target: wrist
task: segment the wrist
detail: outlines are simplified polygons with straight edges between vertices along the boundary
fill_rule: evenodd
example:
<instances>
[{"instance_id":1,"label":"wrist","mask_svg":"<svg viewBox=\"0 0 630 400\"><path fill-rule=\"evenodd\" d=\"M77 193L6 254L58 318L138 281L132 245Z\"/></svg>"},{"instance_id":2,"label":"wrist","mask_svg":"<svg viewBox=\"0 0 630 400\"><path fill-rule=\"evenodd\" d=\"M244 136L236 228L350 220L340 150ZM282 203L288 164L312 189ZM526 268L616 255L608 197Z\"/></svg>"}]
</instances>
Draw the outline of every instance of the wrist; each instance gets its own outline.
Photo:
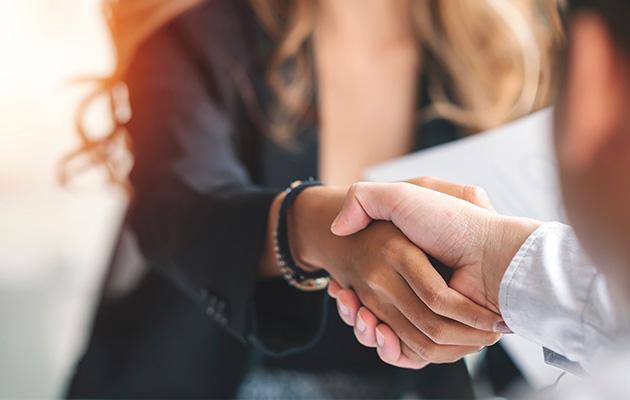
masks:
<instances>
[{"instance_id":1,"label":"wrist","mask_svg":"<svg viewBox=\"0 0 630 400\"><path fill-rule=\"evenodd\" d=\"M487 301L498 309L500 288L503 277L512 260L528 237L540 226L540 222L532 219L506 216L494 215L494 222L490 224L491 230L490 238L487 243L490 248L483 260L483 271L484 285L486 289Z\"/></svg>"},{"instance_id":2,"label":"wrist","mask_svg":"<svg viewBox=\"0 0 630 400\"><path fill-rule=\"evenodd\" d=\"M310 271L325 268L332 261L331 256L336 238L330 231L330 225L343 204L347 189L339 187L320 186L307 189L297 198L289 211L288 222L288 229L292 255L300 267Z\"/></svg>"}]
</instances>

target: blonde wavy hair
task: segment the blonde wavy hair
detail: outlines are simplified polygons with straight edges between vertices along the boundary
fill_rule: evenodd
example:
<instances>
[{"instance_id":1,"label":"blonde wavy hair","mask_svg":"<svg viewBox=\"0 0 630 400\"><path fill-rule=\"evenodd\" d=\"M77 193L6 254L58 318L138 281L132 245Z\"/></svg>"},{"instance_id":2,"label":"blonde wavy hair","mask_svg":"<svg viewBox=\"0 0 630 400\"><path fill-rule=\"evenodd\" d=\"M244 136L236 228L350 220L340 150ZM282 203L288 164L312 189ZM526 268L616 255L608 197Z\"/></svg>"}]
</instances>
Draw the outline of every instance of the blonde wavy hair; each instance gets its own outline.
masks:
<instances>
[{"instance_id":1,"label":"blonde wavy hair","mask_svg":"<svg viewBox=\"0 0 630 400\"><path fill-rule=\"evenodd\" d=\"M422 112L422 118L444 117L473 132L489 129L549 105L553 88L554 57L562 41L561 25L556 0L410 0L410 6L417 43L423 54L424 69L428 74L430 107ZM104 0L105 11L117 53L117 65L112 75L99 81L96 89L79 107L76 124L82 146L66 157L66 162L86 154L91 164L104 164L111 180L122 183L126 182L126 175L112 155L116 146L126 137L123 119L117 109L116 89L121 84L126 69L138 46L157 29L179 14L204 0ZM277 46L268 60L267 81L276 98L273 108L267 113L266 130L277 141L284 144L290 143L298 127L310 113L313 106L314 68L310 43L316 24L317 0L249 0L256 15ZM108 96L114 123L112 130L100 138L91 138L83 124L84 115L92 101L103 94ZM251 100L251 93L244 89L241 81L236 87L244 98Z\"/></svg>"}]
</instances>

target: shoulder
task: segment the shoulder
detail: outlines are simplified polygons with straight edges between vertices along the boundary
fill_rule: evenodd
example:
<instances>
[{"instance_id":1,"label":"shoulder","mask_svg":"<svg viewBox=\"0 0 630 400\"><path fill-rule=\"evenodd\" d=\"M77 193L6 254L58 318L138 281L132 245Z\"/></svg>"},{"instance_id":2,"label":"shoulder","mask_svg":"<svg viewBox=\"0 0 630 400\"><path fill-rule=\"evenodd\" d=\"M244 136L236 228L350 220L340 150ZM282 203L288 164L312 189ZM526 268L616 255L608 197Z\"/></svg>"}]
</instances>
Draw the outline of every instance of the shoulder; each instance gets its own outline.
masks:
<instances>
[{"instance_id":1,"label":"shoulder","mask_svg":"<svg viewBox=\"0 0 630 400\"><path fill-rule=\"evenodd\" d=\"M255 50L262 39L262 32L248 0L206 0L197 6L185 12L173 20L165 29L170 31L171 35L176 35L188 52L193 54L202 61L225 62L237 62L242 65L247 65L251 63Z\"/></svg>"},{"instance_id":2,"label":"shoulder","mask_svg":"<svg viewBox=\"0 0 630 400\"><path fill-rule=\"evenodd\" d=\"M180 55L185 54L203 63L215 63L220 60L231 60L243 65L251 64L254 56L259 54L256 50L260 48L261 41L265 41L265 36L248 0L205 0L177 16L144 39L135 53L134 58L150 53L155 57L162 51L164 60L172 54L175 48Z\"/></svg>"},{"instance_id":3,"label":"shoulder","mask_svg":"<svg viewBox=\"0 0 630 400\"><path fill-rule=\"evenodd\" d=\"M138 48L133 57L125 74L125 80L160 85L172 85L176 80L178 89L193 85L198 86L196 90L208 90L226 103L235 99L234 79L240 76L255 78L262 74L263 57L259 50L266 39L248 0L206 0L196 6L182 13L149 36Z\"/></svg>"}]
</instances>

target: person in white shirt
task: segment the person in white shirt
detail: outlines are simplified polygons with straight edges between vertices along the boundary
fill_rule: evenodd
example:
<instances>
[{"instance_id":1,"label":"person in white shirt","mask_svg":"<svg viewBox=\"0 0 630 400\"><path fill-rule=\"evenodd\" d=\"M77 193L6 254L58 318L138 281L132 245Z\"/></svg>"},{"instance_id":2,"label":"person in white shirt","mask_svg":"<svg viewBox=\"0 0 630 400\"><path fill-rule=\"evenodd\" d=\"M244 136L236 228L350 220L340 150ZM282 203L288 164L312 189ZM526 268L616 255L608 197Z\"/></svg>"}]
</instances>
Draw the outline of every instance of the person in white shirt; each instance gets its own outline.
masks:
<instances>
[{"instance_id":1,"label":"person in white shirt","mask_svg":"<svg viewBox=\"0 0 630 400\"><path fill-rule=\"evenodd\" d=\"M355 183L331 229L337 235L350 235L364 228L373 220L391 220L417 247L455 270L447 286L503 316L506 328L545 347L547 360L573 373L596 376L587 389L582 388L566 398L621 398L628 396L630 383L625 377L630 365L630 270L630 75L630 3L624 0L568 0L568 41L561 94L556 111L556 149L566 209L573 228L559 223L547 223L500 215L488 209L489 203L480 190L430 179L401 183ZM426 364L416 358L409 359L404 340L410 332L396 331L378 321L379 310L365 308L352 290L334 282L328 292L337 299L341 318L353 327L360 343L376 348L383 361L400 367L419 368ZM433 297L432 307L440 308L440 287L427 287Z\"/></svg>"},{"instance_id":2,"label":"person in white shirt","mask_svg":"<svg viewBox=\"0 0 630 400\"><path fill-rule=\"evenodd\" d=\"M392 221L408 238L429 254L455 270L448 285L476 302L501 315L510 330L540 344L571 361L587 366L596 349L607 347L612 340L611 335L617 328L617 316L605 278L581 248L572 228L557 222L542 223L528 219L504 216L474 204L486 204L483 193L467 197L467 201L454 197L457 193L474 192L464 186L427 178L407 183L359 183L354 186L333 228L334 233L345 235L358 231L373 219ZM359 309L357 296L349 289L342 289L334 282L329 291L346 309L339 307L342 318L353 325L359 341L376 346L383 361L399 366L416 367L401 351L398 336L385 324L378 325L375 315L366 308ZM563 362L561 366L574 372L580 371L575 364ZM426 287L437 295L435 307L439 307L439 290ZM558 360L557 356L549 354L551 361ZM377 346L380 339L384 346ZM341 310L350 311L344 315Z\"/></svg>"}]
</instances>

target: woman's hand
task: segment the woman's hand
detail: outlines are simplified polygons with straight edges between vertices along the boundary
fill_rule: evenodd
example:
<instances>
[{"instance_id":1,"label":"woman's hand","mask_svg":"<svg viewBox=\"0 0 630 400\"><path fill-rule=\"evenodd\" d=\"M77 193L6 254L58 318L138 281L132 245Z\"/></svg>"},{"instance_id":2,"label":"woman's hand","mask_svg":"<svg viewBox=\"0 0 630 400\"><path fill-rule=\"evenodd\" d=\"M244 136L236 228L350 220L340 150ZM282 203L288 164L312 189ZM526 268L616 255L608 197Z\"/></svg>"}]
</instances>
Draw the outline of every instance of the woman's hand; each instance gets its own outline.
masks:
<instances>
[{"instance_id":1,"label":"woman's hand","mask_svg":"<svg viewBox=\"0 0 630 400\"><path fill-rule=\"evenodd\" d=\"M356 296L353 304L346 307L339 303L339 313L347 323L354 324L355 318L347 311L361 302L373 312L375 318L386 323L400 336L400 350L399 365L410 368L420 368L429 363L452 362L497 341L500 336L492 330L501 319L498 315L478 305L450 288L430 263L426 255L404 236L395 226L388 222L376 222L357 234L347 237L337 237L330 232L330 224L343 203L346 193L346 189L315 187L304 191L297 199L289 215L289 231L292 250L298 262L305 268L324 268L344 287L353 289Z\"/></svg>"},{"instance_id":2,"label":"woman's hand","mask_svg":"<svg viewBox=\"0 0 630 400\"><path fill-rule=\"evenodd\" d=\"M367 347L376 348L378 356L386 363L395 366L405 368L411 368L421 366L423 364L412 364L406 355L401 352L401 341L397 335L386 323L382 323L368 308L362 306L353 289L344 289L334 280L329 283L328 294L334 299L336 299L340 317L348 324L354 327L354 333L358 342Z\"/></svg>"}]
</instances>

